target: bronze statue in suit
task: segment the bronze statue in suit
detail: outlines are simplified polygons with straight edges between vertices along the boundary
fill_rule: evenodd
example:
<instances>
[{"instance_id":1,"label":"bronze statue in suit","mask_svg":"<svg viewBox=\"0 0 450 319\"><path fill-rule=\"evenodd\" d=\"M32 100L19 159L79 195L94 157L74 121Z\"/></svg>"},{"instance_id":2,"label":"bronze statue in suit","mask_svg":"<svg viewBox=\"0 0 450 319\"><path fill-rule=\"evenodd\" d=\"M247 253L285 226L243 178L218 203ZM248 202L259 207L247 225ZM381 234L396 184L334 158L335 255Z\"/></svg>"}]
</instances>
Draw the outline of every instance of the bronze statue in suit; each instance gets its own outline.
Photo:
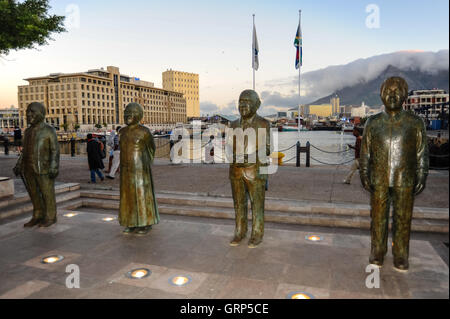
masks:
<instances>
[{"instance_id":1,"label":"bronze statue in suit","mask_svg":"<svg viewBox=\"0 0 450 319\"><path fill-rule=\"evenodd\" d=\"M414 197L423 191L428 173L428 151L426 130L423 120L409 111L402 110L402 106L408 95L408 86L405 80L399 77L390 77L381 86L381 98L385 106L385 111L370 117L365 125L360 156L360 176L363 187L371 193L371 254L369 260L371 264L381 266L387 250L388 229L390 204L393 203L392 248L395 268L399 270L407 270L409 266L408 262L410 233L413 208Z\"/></svg>"},{"instance_id":2,"label":"bronze statue in suit","mask_svg":"<svg viewBox=\"0 0 450 319\"><path fill-rule=\"evenodd\" d=\"M37 225L44 227L48 227L56 222L56 206L54 182L58 174L59 166L59 158L60 152L56 133L54 128L44 122L46 112L45 107L40 103L34 102L28 105L26 112L27 121L30 126L25 130L22 153L14 169L14 173L21 176L31 199L33 206L33 215L31 220L24 225L24 227L30 227Z\"/></svg>"},{"instance_id":3,"label":"bronze statue in suit","mask_svg":"<svg viewBox=\"0 0 450 319\"><path fill-rule=\"evenodd\" d=\"M261 103L259 98L256 92L252 90L245 90L240 94L239 101L239 110L241 118L232 122L229 131L233 133L227 135L227 145L229 149L227 156L232 158L230 161L229 176L231 184L236 220L236 225L234 237L230 244L232 246L237 246L246 237L247 229L247 223L248 197L250 198L252 213L252 228L251 237L248 243L248 247L254 248L263 241L264 229L264 216L265 186L267 178L267 174L261 172L260 167L268 165L268 157L271 151L270 140L270 123L256 113ZM239 130L242 134L242 138L237 138ZM264 158L260 158L262 153Z\"/></svg>"}]
</instances>

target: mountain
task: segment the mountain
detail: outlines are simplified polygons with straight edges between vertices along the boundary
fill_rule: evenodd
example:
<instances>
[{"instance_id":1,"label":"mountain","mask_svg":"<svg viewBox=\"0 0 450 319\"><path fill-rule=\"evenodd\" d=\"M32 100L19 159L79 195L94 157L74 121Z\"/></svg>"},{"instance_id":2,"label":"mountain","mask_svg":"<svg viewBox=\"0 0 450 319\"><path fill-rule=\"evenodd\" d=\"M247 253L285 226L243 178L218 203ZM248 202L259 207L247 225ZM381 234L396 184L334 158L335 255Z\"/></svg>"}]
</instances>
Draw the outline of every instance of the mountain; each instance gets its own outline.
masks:
<instances>
[{"instance_id":1,"label":"mountain","mask_svg":"<svg viewBox=\"0 0 450 319\"><path fill-rule=\"evenodd\" d=\"M449 92L449 69L441 70L430 73L419 69L411 69L403 70L392 65L388 65L385 70L381 72L378 76L373 79L369 80L360 79L358 83L340 89L331 94L307 104L326 104L330 103L330 99L335 93L339 96L341 105L360 105L364 101L366 105L373 106L378 106L382 105L380 97L380 87L384 80L392 76L400 76L406 80L410 91L420 89L430 89L434 88L443 89Z\"/></svg>"}]
</instances>

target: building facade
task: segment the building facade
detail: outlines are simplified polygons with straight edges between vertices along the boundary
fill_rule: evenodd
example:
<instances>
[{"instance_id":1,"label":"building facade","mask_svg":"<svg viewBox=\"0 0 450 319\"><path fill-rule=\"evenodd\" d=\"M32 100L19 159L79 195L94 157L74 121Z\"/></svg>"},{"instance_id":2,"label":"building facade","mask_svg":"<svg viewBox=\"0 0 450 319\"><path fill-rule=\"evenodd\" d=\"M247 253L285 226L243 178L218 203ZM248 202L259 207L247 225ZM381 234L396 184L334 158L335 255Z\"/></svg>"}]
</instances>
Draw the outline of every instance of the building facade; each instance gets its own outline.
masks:
<instances>
[{"instance_id":1,"label":"building facade","mask_svg":"<svg viewBox=\"0 0 450 319\"><path fill-rule=\"evenodd\" d=\"M0 133L5 132L3 133L9 132L14 130L15 126L19 126L20 123L19 118L19 110L16 108L10 107L12 108L6 109L0 109Z\"/></svg>"},{"instance_id":2,"label":"building facade","mask_svg":"<svg viewBox=\"0 0 450 319\"><path fill-rule=\"evenodd\" d=\"M333 111L332 105L330 104L322 104L320 105L305 105L304 108L304 114L307 116L314 115L318 117L331 117L333 114L332 109Z\"/></svg>"},{"instance_id":3,"label":"building facade","mask_svg":"<svg viewBox=\"0 0 450 319\"><path fill-rule=\"evenodd\" d=\"M42 102L47 109L46 122L61 129L66 125L69 130L78 127L82 130L91 130L98 126L112 128L124 124L123 113L125 107L128 103L135 102L140 103L144 109L144 117L142 123L152 128L161 129L173 127L177 123L186 123L186 101L181 93L157 88L151 82L143 81L138 78L120 74L118 67L108 66L106 70L102 68L76 73L57 73L44 76L24 79L30 84L18 86L18 100L20 124L22 128L27 126L25 114L27 105L32 102Z\"/></svg>"},{"instance_id":4,"label":"building facade","mask_svg":"<svg viewBox=\"0 0 450 319\"><path fill-rule=\"evenodd\" d=\"M338 116L340 112L340 99L338 95L336 94L330 99L330 103L332 107L332 113L334 116Z\"/></svg>"},{"instance_id":5,"label":"building facade","mask_svg":"<svg viewBox=\"0 0 450 319\"><path fill-rule=\"evenodd\" d=\"M162 79L163 89L179 92L183 94L186 100L186 113L187 117L200 117L199 94L199 75L197 74L178 71L172 70L171 69L162 73Z\"/></svg>"},{"instance_id":6,"label":"building facade","mask_svg":"<svg viewBox=\"0 0 450 319\"><path fill-rule=\"evenodd\" d=\"M434 120L448 120L449 108L449 94L445 90L434 89L430 90L415 90L410 92L406 101L404 105L404 110L409 110L422 117L427 125L430 125L430 122Z\"/></svg>"}]
</instances>

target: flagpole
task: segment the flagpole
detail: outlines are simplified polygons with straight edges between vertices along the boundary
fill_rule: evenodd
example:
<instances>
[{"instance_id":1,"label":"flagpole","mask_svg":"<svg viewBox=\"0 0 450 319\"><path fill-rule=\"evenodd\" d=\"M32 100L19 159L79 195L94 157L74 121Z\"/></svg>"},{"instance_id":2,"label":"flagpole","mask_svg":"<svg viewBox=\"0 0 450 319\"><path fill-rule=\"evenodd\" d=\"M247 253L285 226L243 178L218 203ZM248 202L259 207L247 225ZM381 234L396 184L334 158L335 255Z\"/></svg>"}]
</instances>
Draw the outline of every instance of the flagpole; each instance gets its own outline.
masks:
<instances>
[{"instance_id":1,"label":"flagpole","mask_svg":"<svg viewBox=\"0 0 450 319\"><path fill-rule=\"evenodd\" d=\"M253 90L255 90L255 69L256 68L252 67L253 71ZM253 31L251 32L254 32L255 24L255 14L253 14ZM254 52L252 52L252 58L254 61Z\"/></svg>"},{"instance_id":2,"label":"flagpole","mask_svg":"<svg viewBox=\"0 0 450 319\"><path fill-rule=\"evenodd\" d=\"M301 77L300 76L301 66L300 59L299 62L299 72L298 85L299 95L298 114L298 131L300 135L300 129L301 125L300 116L301 102L300 104L301 95L300 91L301 87L301 83L300 81ZM299 10L299 27L301 31L301 10ZM302 36L300 33L299 36ZM298 58L301 59L301 56ZM301 40L302 42L302 39ZM300 43L299 44L300 46Z\"/></svg>"}]
</instances>

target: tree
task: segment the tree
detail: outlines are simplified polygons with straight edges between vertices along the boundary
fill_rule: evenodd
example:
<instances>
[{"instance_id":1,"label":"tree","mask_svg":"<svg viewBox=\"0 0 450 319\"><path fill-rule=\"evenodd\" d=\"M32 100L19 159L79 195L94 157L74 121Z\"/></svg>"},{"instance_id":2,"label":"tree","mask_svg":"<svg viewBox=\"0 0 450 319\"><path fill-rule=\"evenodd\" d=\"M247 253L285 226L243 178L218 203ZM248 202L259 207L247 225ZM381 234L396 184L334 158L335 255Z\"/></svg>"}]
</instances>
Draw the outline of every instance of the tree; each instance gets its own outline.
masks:
<instances>
[{"instance_id":1,"label":"tree","mask_svg":"<svg viewBox=\"0 0 450 319\"><path fill-rule=\"evenodd\" d=\"M50 7L47 0L26 0L20 3L15 0L0 0L0 55L7 55L10 50L29 49L35 48L42 45L48 44L47 40L53 40L50 36L53 33L60 33L66 31L63 24L64 16L51 15L47 14Z\"/></svg>"},{"instance_id":2,"label":"tree","mask_svg":"<svg viewBox=\"0 0 450 319\"><path fill-rule=\"evenodd\" d=\"M96 125L95 123L95 127L98 129L102 128L102 125L97 123Z\"/></svg>"}]
</instances>

